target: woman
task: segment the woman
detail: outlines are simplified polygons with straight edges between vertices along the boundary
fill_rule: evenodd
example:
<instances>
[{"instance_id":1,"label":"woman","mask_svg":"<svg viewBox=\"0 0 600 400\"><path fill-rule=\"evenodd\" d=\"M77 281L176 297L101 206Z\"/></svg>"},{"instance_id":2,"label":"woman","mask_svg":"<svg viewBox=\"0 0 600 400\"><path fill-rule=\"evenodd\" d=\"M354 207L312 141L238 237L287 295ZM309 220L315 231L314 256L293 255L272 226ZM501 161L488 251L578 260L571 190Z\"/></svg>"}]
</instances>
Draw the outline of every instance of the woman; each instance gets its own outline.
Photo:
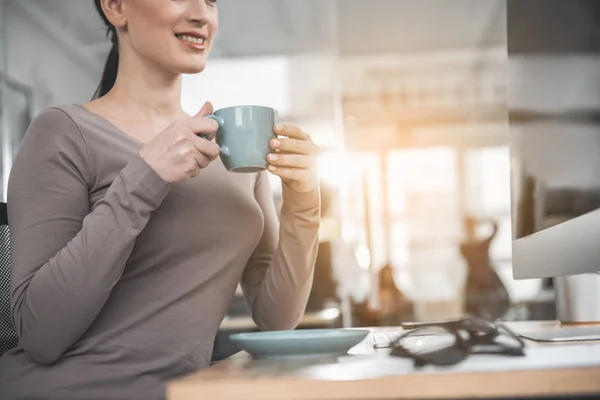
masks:
<instances>
[{"instance_id":1,"label":"woman","mask_svg":"<svg viewBox=\"0 0 600 400\"><path fill-rule=\"evenodd\" d=\"M113 46L95 100L87 104L45 109L31 124L12 168L8 192L9 216L11 225L13 270L11 307L21 343L0 360L0 397L4 399L159 399L165 396L165 383L209 365L214 336L240 281L256 322L262 330L293 329L301 318L310 289L318 241L319 195L314 159L317 149L308 136L295 126L273 127L279 136L271 142L270 171L283 179L283 203L279 225L266 173L236 174L227 172L218 157L218 145L195 134L214 136L217 125L203 116L213 111L208 102L194 118L184 114L180 106L181 73L201 73L218 28L217 2L200 0L95 0L96 6L109 28Z\"/></svg>"},{"instance_id":2,"label":"woman","mask_svg":"<svg viewBox=\"0 0 600 400\"><path fill-rule=\"evenodd\" d=\"M467 264L468 270L466 286L466 310L469 315L495 320L501 318L509 309L511 304L508 291L493 266L490 259L490 252L491 244L498 232L498 224L492 219L481 219L468 215L464 220L466 238L459 246L460 251ZM487 236L482 238L477 235L478 226L487 223L491 225L493 231Z\"/></svg>"}]
</instances>

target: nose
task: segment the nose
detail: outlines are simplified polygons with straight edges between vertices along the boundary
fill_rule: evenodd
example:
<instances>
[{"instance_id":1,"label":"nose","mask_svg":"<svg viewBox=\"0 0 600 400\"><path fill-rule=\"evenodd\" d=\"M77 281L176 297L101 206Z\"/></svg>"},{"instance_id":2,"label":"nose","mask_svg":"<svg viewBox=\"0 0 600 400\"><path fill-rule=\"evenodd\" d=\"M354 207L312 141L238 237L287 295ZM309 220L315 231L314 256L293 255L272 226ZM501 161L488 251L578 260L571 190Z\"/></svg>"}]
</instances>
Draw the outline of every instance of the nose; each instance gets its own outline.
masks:
<instances>
[{"instance_id":1,"label":"nose","mask_svg":"<svg viewBox=\"0 0 600 400\"><path fill-rule=\"evenodd\" d=\"M203 26L209 23L209 14L208 7L205 0L194 0L189 2L190 6L189 15L188 20L196 25Z\"/></svg>"}]
</instances>

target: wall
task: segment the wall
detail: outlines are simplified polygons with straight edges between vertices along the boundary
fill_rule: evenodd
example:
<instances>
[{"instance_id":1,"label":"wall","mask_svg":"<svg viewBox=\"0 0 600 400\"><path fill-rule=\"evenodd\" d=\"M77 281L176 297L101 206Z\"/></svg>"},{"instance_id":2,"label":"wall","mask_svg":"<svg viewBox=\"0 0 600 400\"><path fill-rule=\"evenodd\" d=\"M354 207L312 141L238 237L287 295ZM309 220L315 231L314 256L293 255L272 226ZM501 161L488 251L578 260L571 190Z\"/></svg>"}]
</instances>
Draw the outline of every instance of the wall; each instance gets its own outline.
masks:
<instances>
[{"instance_id":1,"label":"wall","mask_svg":"<svg viewBox=\"0 0 600 400\"><path fill-rule=\"evenodd\" d=\"M210 59L205 70L200 74L184 76L182 90L182 106L187 113L194 114L199 110L205 101L210 100L216 109L233 105L248 104L266 105L277 109L282 122L296 124L312 135L313 139L322 147L333 147L336 143L337 135L335 108L336 90L334 83L334 77L336 62L333 56L317 54L305 54L307 55Z\"/></svg>"},{"instance_id":2,"label":"wall","mask_svg":"<svg viewBox=\"0 0 600 400\"><path fill-rule=\"evenodd\" d=\"M0 49L0 70L5 73L21 88L29 89L33 94L33 102L29 105L21 90L16 91L3 88L0 115L4 116L2 120L2 158L0 176L2 176L2 185L0 189L0 197L4 199L12 161L29 123L30 118L35 116L44 108L50 105L68 104L88 101L92 95L100 75L102 66L99 65L97 70L91 70L89 65L83 65L81 58L75 57L73 51L52 38L17 2L2 0L0 34L2 45ZM46 27L55 22L45 20Z\"/></svg>"},{"instance_id":3,"label":"wall","mask_svg":"<svg viewBox=\"0 0 600 400\"><path fill-rule=\"evenodd\" d=\"M101 65L94 71L85 66L63 47L53 39L13 1L7 1L5 5L5 14L7 38L7 72L14 79L24 84L31 86L35 94L35 114L44 107L53 104L69 104L75 102L84 102L90 99L100 76L101 70Z\"/></svg>"},{"instance_id":4,"label":"wall","mask_svg":"<svg viewBox=\"0 0 600 400\"><path fill-rule=\"evenodd\" d=\"M345 57L340 60L340 72L343 90L344 123L348 148L364 149L366 145L373 150L380 148L441 145L499 145L507 143L506 84L507 55L505 46L485 49L472 49L424 52L420 54L387 54ZM377 136L377 141L364 141L366 131Z\"/></svg>"},{"instance_id":5,"label":"wall","mask_svg":"<svg viewBox=\"0 0 600 400\"><path fill-rule=\"evenodd\" d=\"M210 58L204 71L198 74L184 76L182 86L182 106L186 112L193 115L201 108L205 101L211 101L215 109L244 104L261 105L276 108L281 118L286 118L291 112L290 106L289 71L289 58L281 56L282 57L255 57L226 59Z\"/></svg>"}]
</instances>

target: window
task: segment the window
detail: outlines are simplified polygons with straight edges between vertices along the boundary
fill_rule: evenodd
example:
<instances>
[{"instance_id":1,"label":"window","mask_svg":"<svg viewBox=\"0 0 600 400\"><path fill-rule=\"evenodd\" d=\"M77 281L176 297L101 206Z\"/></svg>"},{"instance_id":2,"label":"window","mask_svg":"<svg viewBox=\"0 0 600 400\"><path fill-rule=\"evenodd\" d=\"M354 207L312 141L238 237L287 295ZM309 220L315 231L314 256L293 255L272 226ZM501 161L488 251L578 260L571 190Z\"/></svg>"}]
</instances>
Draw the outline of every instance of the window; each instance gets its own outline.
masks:
<instances>
[{"instance_id":1,"label":"window","mask_svg":"<svg viewBox=\"0 0 600 400\"><path fill-rule=\"evenodd\" d=\"M510 191L510 158L508 146L497 146L472 149L466 150L465 157L466 194L465 198L467 209L477 217L494 219L498 224L499 231L491 246L490 252L492 261L506 261L511 259L511 245L512 241Z\"/></svg>"}]
</instances>

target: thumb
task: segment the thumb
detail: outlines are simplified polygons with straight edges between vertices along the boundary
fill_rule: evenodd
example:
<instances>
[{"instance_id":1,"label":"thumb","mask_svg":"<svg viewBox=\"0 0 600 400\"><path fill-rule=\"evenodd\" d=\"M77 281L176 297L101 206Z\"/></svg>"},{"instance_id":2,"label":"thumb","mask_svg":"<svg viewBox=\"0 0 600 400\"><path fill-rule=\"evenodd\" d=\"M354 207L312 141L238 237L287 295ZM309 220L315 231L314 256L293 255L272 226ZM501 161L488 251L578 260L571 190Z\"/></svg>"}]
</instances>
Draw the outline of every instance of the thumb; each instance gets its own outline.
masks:
<instances>
[{"instance_id":1,"label":"thumb","mask_svg":"<svg viewBox=\"0 0 600 400\"><path fill-rule=\"evenodd\" d=\"M207 101L203 106L200 111L195 115L197 116L203 116L212 114L214 110L211 102Z\"/></svg>"}]
</instances>

